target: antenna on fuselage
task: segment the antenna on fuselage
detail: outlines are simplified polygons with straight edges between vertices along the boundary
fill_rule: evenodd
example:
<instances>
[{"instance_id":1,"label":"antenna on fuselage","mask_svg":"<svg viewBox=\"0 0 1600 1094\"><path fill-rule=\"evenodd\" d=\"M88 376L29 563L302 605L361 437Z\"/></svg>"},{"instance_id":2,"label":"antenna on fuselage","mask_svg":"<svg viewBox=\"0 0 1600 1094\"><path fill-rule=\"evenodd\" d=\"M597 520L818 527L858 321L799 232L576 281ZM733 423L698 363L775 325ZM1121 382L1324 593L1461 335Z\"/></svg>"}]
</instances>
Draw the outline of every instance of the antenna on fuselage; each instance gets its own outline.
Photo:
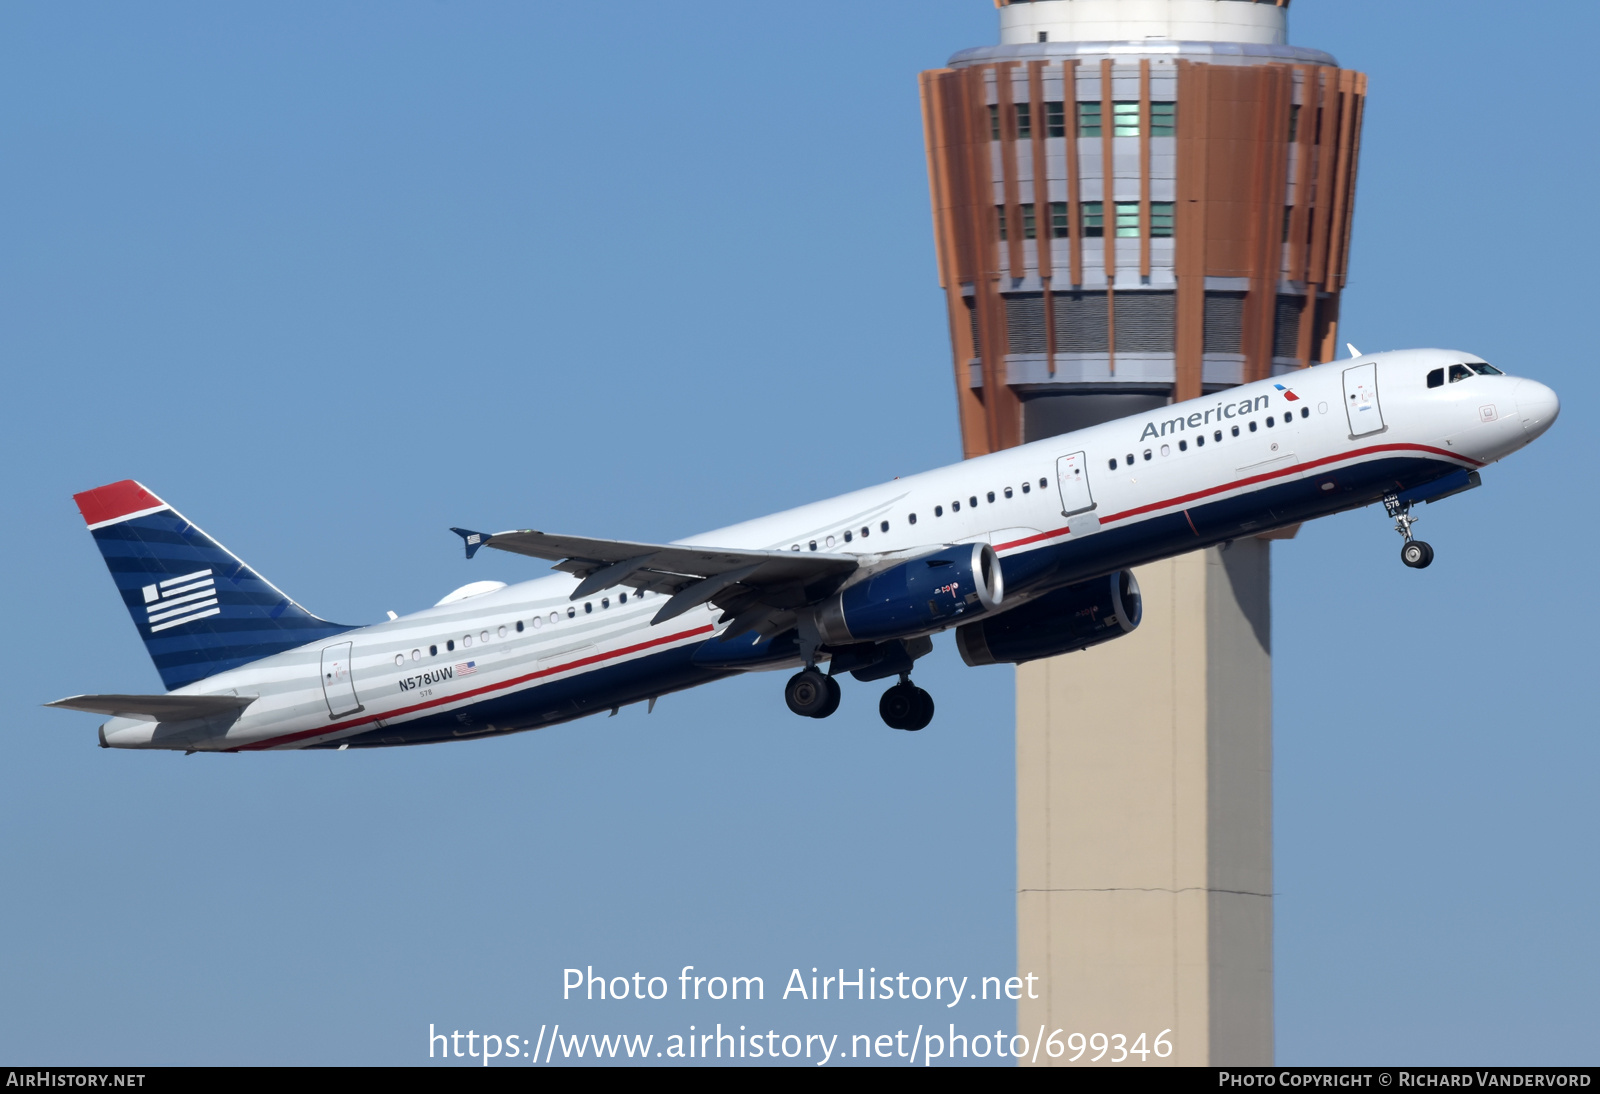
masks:
<instances>
[{"instance_id":1,"label":"antenna on fuselage","mask_svg":"<svg viewBox=\"0 0 1600 1094\"><path fill-rule=\"evenodd\" d=\"M1352 358L1359 358L1363 354L1351 343L1347 342L1346 347Z\"/></svg>"}]
</instances>

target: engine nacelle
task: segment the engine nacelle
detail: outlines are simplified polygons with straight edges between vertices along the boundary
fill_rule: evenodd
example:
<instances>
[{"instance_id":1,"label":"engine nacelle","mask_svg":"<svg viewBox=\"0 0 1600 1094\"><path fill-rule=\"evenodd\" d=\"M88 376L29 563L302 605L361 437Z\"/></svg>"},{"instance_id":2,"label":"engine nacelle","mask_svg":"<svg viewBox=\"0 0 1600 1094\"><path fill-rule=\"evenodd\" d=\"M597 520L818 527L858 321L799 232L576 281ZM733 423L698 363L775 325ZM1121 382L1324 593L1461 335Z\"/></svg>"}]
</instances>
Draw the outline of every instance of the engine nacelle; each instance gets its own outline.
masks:
<instances>
[{"instance_id":1,"label":"engine nacelle","mask_svg":"<svg viewBox=\"0 0 1600 1094\"><path fill-rule=\"evenodd\" d=\"M814 618L823 643L837 645L910 637L930 632L966 616L993 610L1003 599L1003 580L999 562L991 545L980 543L955 545L888 567L846 587L819 607Z\"/></svg>"},{"instance_id":2,"label":"engine nacelle","mask_svg":"<svg viewBox=\"0 0 1600 1094\"><path fill-rule=\"evenodd\" d=\"M1142 599L1135 576L1127 570L1106 577L1059 589L1000 614L960 626L956 632L956 644L964 661L970 666L1023 662L1090 647L1134 631L1142 620Z\"/></svg>"}]
</instances>

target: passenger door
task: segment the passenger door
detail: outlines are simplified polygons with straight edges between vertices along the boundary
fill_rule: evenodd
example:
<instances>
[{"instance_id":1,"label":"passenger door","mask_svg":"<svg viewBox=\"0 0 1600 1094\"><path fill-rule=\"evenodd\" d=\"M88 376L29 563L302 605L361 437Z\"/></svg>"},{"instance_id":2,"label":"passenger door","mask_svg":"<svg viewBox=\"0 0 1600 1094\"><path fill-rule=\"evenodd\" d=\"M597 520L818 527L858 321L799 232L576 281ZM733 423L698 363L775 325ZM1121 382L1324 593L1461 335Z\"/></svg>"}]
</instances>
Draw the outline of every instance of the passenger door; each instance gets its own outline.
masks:
<instances>
[{"instance_id":1,"label":"passenger door","mask_svg":"<svg viewBox=\"0 0 1600 1094\"><path fill-rule=\"evenodd\" d=\"M324 648L321 657L322 684L330 715L335 718L362 710L354 688L351 661L352 642L343 642Z\"/></svg>"},{"instance_id":2,"label":"passenger door","mask_svg":"<svg viewBox=\"0 0 1600 1094\"><path fill-rule=\"evenodd\" d=\"M1078 452L1058 458L1057 470L1063 515L1067 516L1093 509L1096 504L1093 500L1088 479L1085 452Z\"/></svg>"},{"instance_id":3,"label":"passenger door","mask_svg":"<svg viewBox=\"0 0 1600 1094\"><path fill-rule=\"evenodd\" d=\"M1373 362L1348 368L1343 373L1345 403L1351 439L1382 431L1386 428L1380 406L1376 375L1377 363Z\"/></svg>"}]
</instances>

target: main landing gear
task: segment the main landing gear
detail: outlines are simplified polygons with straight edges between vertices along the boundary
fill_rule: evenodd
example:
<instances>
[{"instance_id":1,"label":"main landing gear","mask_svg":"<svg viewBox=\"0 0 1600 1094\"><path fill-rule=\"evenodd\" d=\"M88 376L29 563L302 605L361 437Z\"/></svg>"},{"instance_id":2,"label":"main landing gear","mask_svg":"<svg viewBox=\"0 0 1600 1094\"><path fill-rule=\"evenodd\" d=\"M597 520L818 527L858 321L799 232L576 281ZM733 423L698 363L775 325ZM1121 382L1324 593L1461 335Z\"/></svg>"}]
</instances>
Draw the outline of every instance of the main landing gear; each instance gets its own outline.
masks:
<instances>
[{"instance_id":1,"label":"main landing gear","mask_svg":"<svg viewBox=\"0 0 1600 1094\"><path fill-rule=\"evenodd\" d=\"M931 723L935 710L934 701L929 693L911 683L908 677L902 677L901 682L888 689L883 695L879 703L880 716L890 728L909 731L919 731Z\"/></svg>"},{"instance_id":2,"label":"main landing gear","mask_svg":"<svg viewBox=\"0 0 1600 1094\"><path fill-rule=\"evenodd\" d=\"M841 700L841 688L837 681L814 668L808 668L790 678L785 689L785 699L790 710L797 715L815 718L825 718L836 712Z\"/></svg>"},{"instance_id":3,"label":"main landing gear","mask_svg":"<svg viewBox=\"0 0 1600 1094\"><path fill-rule=\"evenodd\" d=\"M841 689L836 679L813 668L808 668L791 677L785 688L785 700L790 710L797 715L814 718L825 718L837 711L841 698ZM935 709L934 701L926 691L912 684L907 676L883 694L879 706L880 715L890 728L909 731L919 731L931 723Z\"/></svg>"},{"instance_id":4,"label":"main landing gear","mask_svg":"<svg viewBox=\"0 0 1600 1094\"><path fill-rule=\"evenodd\" d=\"M1404 539L1401 554L1402 561L1408 568L1423 569L1430 565L1434 558L1434 550L1428 543L1413 538L1411 528L1419 518L1411 515L1411 503L1402 503L1396 495L1389 495L1383 499L1387 514L1395 520L1396 530Z\"/></svg>"}]
</instances>

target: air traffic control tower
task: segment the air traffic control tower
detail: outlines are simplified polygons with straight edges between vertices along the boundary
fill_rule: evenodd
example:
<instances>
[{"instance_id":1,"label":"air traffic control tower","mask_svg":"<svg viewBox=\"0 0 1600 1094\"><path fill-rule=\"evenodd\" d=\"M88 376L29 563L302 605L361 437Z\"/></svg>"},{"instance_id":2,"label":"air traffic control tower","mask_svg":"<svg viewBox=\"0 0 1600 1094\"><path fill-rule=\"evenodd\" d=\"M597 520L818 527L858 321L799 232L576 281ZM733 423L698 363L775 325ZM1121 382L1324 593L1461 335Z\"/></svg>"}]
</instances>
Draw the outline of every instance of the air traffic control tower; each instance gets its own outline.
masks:
<instances>
[{"instance_id":1,"label":"air traffic control tower","mask_svg":"<svg viewBox=\"0 0 1600 1094\"><path fill-rule=\"evenodd\" d=\"M964 454L971 457L1332 359L1347 262L1365 79L1320 51L1288 45L1286 0L998 0L1001 44L963 50L921 80L939 270L948 305ZM1253 538L1139 569L1146 614L1136 633L1086 651L1022 665L1017 671L1018 972L1040 977L1019 1005L1018 1030L1121 1034L1147 1064L1269 1065L1273 1058L1271 770L1270 544Z\"/></svg>"}]
</instances>

